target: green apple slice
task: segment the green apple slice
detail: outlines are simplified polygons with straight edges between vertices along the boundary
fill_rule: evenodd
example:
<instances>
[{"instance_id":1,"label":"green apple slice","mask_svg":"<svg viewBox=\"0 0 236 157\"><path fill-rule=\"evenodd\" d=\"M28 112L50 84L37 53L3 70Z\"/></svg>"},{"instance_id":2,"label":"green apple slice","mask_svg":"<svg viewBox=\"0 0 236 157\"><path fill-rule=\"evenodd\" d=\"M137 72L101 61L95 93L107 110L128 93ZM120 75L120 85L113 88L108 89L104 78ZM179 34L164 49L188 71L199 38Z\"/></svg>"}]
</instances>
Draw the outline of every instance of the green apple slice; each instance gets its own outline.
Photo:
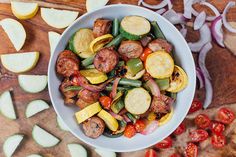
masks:
<instances>
[{"instance_id":1,"label":"green apple slice","mask_svg":"<svg viewBox=\"0 0 236 157\"><path fill-rule=\"evenodd\" d=\"M48 33L49 42L50 48L50 52L52 56L54 51L56 47L56 46L60 39L61 35L55 32L51 31L49 32Z\"/></svg>"},{"instance_id":2,"label":"green apple slice","mask_svg":"<svg viewBox=\"0 0 236 157\"><path fill-rule=\"evenodd\" d=\"M101 156L102 157L116 157L116 153L114 152L108 151L103 149L99 149L97 148L96 147L95 152Z\"/></svg>"},{"instance_id":3,"label":"green apple slice","mask_svg":"<svg viewBox=\"0 0 236 157\"><path fill-rule=\"evenodd\" d=\"M18 75L18 81L21 88L25 91L31 93L38 93L42 91L46 88L47 84L47 75Z\"/></svg>"},{"instance_id":4,"label":"green apple slice","mask_svg":"<svg viewBox=\"0 0 236 157\"><path fill-rule=\"evenodd\" d=\"M87 12L90 12L95 10L101 8L107 4L109 0L86 0L86 6Z\"/></svg>"},{"instance_id":5,"label":"green apple slice","mask_svg":"<svg viewBox=\"0 0 236 157\"><path fill-rule=\"evenodd\" d=\"M27 106L25 114L27 118L31 117L40 112L49 108L51 107L44 101L42 100L34 100L30 102Z\"/></svg>"},{"instance_id":6,"label":"green apple slice","mask_svg":"<svg viewBox=\"0 0 236 157\"><path fill-rule=\"evenodd\" d=\"M11 95L9 91L7 91L3 92L0 96L0 112L6 117L10 119L14 120L16 119L16 115L14 107L12 100Z\"/></svg>"},{"instance_id":7,"label":"green apple slice","mask_svg":"<svg viewBox=\"0 0 236 157\"><path fill-rule=\"evenodd\" d=\"M69 150L71 157L79 157L77 156L82 157L87 157L87 151L86 150L82 145L78 144L68 144L67 146Z\"/></svg>"},{"instance_id":8,"label":"green apple slice","mask_svg":"<svg viewBox=\"0 0 236 157\"><path fill-rule=\"evenodd\" d=\"M19 145L23 139L24 135L18 134L14 134L16 135L13 135L7 138L3 145L3 151L6 157L12 157L12 156Z\"/></svg>"},{"instance_id":9,"label":"green apple slice","mask_svg":"<svg viewBox=\"0 0 236 157\"><path fill-rule=\"evenodd\" d=\"M0 21L0 25L1 25L3 29L6 33L12 43L17 51L19 51L23 46L25 42L26 38L26 33L24 27L23 28L22 24L15 20L10 18L5 18L7 19L4 19Z\"/></svg>"},{"instance_id":10,"label":"green apple slice","mask_svg":"<svg viewBox=\"0 0 236 157\"><path fill-rule=\"evenodd\" d=\"M15 73L19 73L26 72L34 68L38 61L39 57L39 52L27 52L23 53L19 53L9 54L4 54L0 56L1 60L2 63L5 68L10 71Z\"/></svg>"}]
</instances>

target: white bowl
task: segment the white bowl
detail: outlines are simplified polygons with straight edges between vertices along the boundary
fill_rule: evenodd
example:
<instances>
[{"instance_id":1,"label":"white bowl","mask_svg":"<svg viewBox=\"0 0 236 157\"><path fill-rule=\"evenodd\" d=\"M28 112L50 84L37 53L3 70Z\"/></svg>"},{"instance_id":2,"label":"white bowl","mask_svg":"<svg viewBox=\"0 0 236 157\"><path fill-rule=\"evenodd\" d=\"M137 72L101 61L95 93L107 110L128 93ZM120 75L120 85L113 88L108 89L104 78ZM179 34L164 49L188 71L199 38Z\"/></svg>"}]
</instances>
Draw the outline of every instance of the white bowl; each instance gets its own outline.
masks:
<instances>
[{"instance_id":1,"label":"white bowl","mask_svg":"<svg viewBox=\"0 0 236 157\"><path fill-rule=\"evenodd\" d=\"M69 27L65 30L59 42L56 47L54 54L51 57L48 70L49 82L48 86L51 100L56 112L62 119L69 128L72 134L74 135L84 142L98 148L109 149L107 150L118 152L127 152L134 151L146 148L153 145L162 140L172 133L178 126L183 120L187 114L194 96L196 78L194 61L190 50L185 40L176 28L168 21L158 14L150 10L140 7L132 5L124 5L120 4L118 5L110 5L103 8L90 13L85 14L79 18ZM75 119L74 114L78 109L78 107L73 107L64 105L63 98L58 88L61 83L60 79L56 73L55 68L57 58L59 53L64 50L70 38L78 29L87 27L92 28L94 21L98 18L108 18L112 19L117 18L122 18L128 15L139 15L144 17L152 21L157 21L160 27L167 39L169 41L173 44L175 48L175 52L174 54L176 63L182 67L186 72L189 78L189 82L187 88L182 91L178 93L177 100L174 107L174 114L172 119L168 123L163 126L159 127L156 131L149 135L144 135L138 134L130 139L124 137L114 138L110 138L102 136L96 139L92 139L86 136L85 135Z\"/></svg>"}]
</instances>

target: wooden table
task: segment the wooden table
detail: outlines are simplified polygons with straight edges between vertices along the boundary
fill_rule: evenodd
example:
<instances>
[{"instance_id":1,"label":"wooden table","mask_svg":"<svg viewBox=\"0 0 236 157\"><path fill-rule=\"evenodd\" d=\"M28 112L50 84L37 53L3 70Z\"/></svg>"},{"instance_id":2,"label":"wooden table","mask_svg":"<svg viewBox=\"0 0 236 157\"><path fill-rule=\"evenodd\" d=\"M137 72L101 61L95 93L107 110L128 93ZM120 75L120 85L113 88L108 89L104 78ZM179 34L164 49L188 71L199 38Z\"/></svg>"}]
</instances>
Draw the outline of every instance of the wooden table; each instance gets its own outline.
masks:
<instances>
[{"instance_id":1,"label":"wooden table","mask_svg":"<svg viewBox=\"0 0 236 157\"><path fill-rule=\"evenodd\" d=\"M24 113L27 103L35 99L43 99L50 103L50 99L47 90L37 94L29 94L24 92L19 86L17 80L17 75L14 74L7 71L0 64L0 93L13 87L12 95L18 117L18 119L14 121L9 120L0 115L0 156L3 156L2 145L5 139L9 136L18 132L27 135L24 141L16 152L15 156L22 157L32 153L40 153L44 155L59 157L65 157L69 156L66 144L74 142L81 143L87 148L91 157L95 157L97 156L93 150L93 148L83 143L68 132L61 131L57 126L56 121L56 115L52 107L48 110L37 115L29 119L26 119ZM213 84L214 92L214 98L211 107L217 107L223 104L230 104L236 102L236 58L226 49L221 48L214 43L213 48L207 57L207 68L209 69ZM35 51L39 51L41 55L40 59L36 67L26 74L47 74L47 70L50 54L48 38L48 31L55 31L59 33L63 33L63 29L56 29L49 26L42 20L39 11L38 14L33 18L29 20L19 20L23 25L26 31L27 35L26 43L20 52ZM48 149L43 148L38 145L32 140L31 133L32 127L34 124L38 124L62 140L60 144L52 148ZM57 0L44 0L39 3L43 5L50 5L51 7L64 8L68 8L79 11L80 15L86 12L85 5L85 0L74 0L70 1L66 0L61 1ZM8 38L0 27L0 54L7 53L13 53L16 51ZM7 18L15 18L12 13L9 4L5 4L6 0L0 0L0 20ZM199 37L199 33L194 31L190 26L188 29L187 41L197 41ZM227 0L210 0L221 12L227 3ZM144 156L144 151L140 151L136 152L119 154L123 157L138 157ZM136 5L138 0L110 0L109 4L124 3ZM182 12L183 8L182 0L174 0L174 9L178 12ZM231 9L229 15L229 19L234 20L236 19L236 9ZM197 96L203 99L204 91L197 91ZM157 3L156 0L148 0L146 1L153 4ZM199 5L195 7L199 9Z\"/></svg>"}]
</instances>

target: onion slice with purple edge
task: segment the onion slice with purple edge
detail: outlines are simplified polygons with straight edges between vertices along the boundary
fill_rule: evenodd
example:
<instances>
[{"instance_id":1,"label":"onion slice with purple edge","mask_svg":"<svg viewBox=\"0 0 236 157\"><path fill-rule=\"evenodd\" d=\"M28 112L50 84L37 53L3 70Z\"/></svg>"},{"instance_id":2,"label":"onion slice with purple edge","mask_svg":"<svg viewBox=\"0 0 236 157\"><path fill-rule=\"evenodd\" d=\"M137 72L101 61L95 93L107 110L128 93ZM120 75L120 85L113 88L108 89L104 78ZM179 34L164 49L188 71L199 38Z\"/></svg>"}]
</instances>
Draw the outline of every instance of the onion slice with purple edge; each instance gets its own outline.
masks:
<instances>
[{"instance_id":1,"label":"onion slice with purple edge","mask_svg":"<svg viewBox=\"0 0 236 157\"><path fill-rule=\"evenodd\" d=\"M162 8L158 10L155 12L161 15L167 11L165 8Z\"/></svg>"},{"instance_id":2,"label":"onion slice with purple edge","mask_svg":"<svg viewBox=\"0 0 236 157\"><path fill-rule=\"evenodd\" d=\"M191 19L192 17L192 13L193 9L192 5L197 2L199 1L195 0L185 0L183 1L184 3L184 12L183 16L188 19Z\"/></svg>"},{"instance_id":3,"label":"onion slice with purple edge","mask_svg":"<svg viewBox=\"0 0 236 157\"><path fill-rule=\"evenodd\" d=\"M205 109L211 104L213 97L213 88L211 82L208 78L204 76L205 80L205 89L206 91L205 98L203 106L204 110Z\"/></svg>"},{"instance_id":4,"label":"onion slice with purple edge","mask_svg":"<svg viewBox=\"0 0 236 157\"><path fill-rule=\"evenodd\" d=\"M109 112L112 116L113 117L118 120L121 121L125 119L120 115L113 113L115 112L110 111Z\"/></svg>"},{"instance_id":5,"label":"onion slice with purple edge","mask_svg":"<svg viewBox=\"0 0 236 157\"><path fill-rule=\"evenodd\" d=\"M204 5L208 7L214 12L215 16L206 16L206 20L208 21L212 21L216 19L214 18L217 18L220 14L218 10L215 6L208 2L203 1L199 4ZM192 13L194 16L198 16L199 14L193 7Z\"/></svg>"},{"instance_id":6,"label":"onion slice with purple edge","mask_svg":"<svg viewBox=\"0 0 236 157\"><path fill-rule=\"evenodd\" d=\"M223 39L223 35L222 24L222 16L219 16L212 22L211 27L211 32L213 37L217 43L218 44L222 47L225 47Z\"/></svg>"},{"instance_id":7,"label":"onion slice with purple edge","mask_svg":"<svg viewBox=\"0 0 236 157\"><path fill-rule=\"evenodd\" d=\"M147 125L143 131L142 130L141 134L146 135L153 133L158 127L158 121L154 120L149 123Z\"/></svg>"},{"instance_id":8,"label":"onion slice with purple edge","mask_svg":"<svg viewBox=\"0 0 236 157\"><path fill-rule=\"evenodd\" d=\"M117 90L118 84L121 78L116 78L114 81L112 88L111 97L114 99L117 93Z\"/></svg>"},{"instance_id":9,"label":"onion slice with purple edge","mask_svg":"<svg viewBox=\"0 0 236 157\"><path fill-rule=\"evenodd\" d=\"M146 83L146 85L150 90L153 96L160 97L161 95L160 90L157 84L153 79L149 79Z\"/></svg>"},{"instance_id":10,"label":"onion slice with purple edge","mask_svg":"<svg viewBox=\"0 0 236 157\"><path fill-rule=\"evenodd\" d=\"M225 8L222 15L223 23L225 28L229 31L233 33L236 33L236 29L231 26L227 21L226 17L227 13L229 10L231 8L236 5L236 2L230 1Z\"/></svg>"},{"instance_id":11,"label":"onion slice with purple edge","mask_svg":"<svg viewBox=\"0 0 236 157\"><path fill-rule=\"evenodd\" d=\"M196 30L200 29L205 22L206 20L206 14L203 10L196 18L194 22L194 30Z\"/></svg>"},{"instance_id":12,"label":"onion slice with purple edge","mask_svg":"<svg viewBox=\"0 0 236 157\"><path fill-rule=\"evenodd\" d=\"M163 14L163 18L164 17L173 24L175 25L176 24L181 24L185 23L185 19L183 15L181 13L177 13L172 9L171 9L167 11Z\"/></svg>"},{"instance_id":13,"label":"onion slice with purple edge","mask_svg":"<svg viewBox=\"0 0 236 157\"><path fill-rule=\"evenodd\" d=\"M159 9L163 8L167 5L168 5L168 9L171 9L172 8L172 4L170 0L164 0L160 3L155 5L152 5L147 3L142 0L143 1L139 2L141 4L145 7L151 9Z\"/></svg>"},{"instance_id":14,"label":"onion slice with purple edge","mask_svg":"<svg viewBox=\"0 0 236 157\"><path fill-rule=\"evenodd\" d=\"M199 52L205 44L212 41L210 28L209 28L207 24L205 23L200 29L200 39L196 42L195 43L189 42L188 44L190 48L193 52Z\"/></svg>"},{"instance_id":15,"label":"onion slice with purple edge","mask_svg":"<svg viewBox=\"0 0 236 157\"><path fill-rule=\"evenodd\" d=\"M199 81L199 89L203 88L205 85L204 77L202 72L200 68L198 67L196 67L196 75Z\"/></svg>"},{"instance_id":16,"label":"onion slice with purple edge","mask_svg":"<svg viewBox=\"0 0 236 157\"><path fill-rule=\"evenodd\" d=\"M123 115L124 120L128 123L132 121L125 115Z\"/></svg>"},{"instance_id":17,"label":"onion slice with purple edge","mask_svg":"<svg viewBox=\"0 0 236 157\"><path fill-rule=\"evenodd\" d=\"M183 27L179 30L183 37L185 38L187 34L187 29L184 24L181 24L181 27Z\"/></svg>"}]
</instances>

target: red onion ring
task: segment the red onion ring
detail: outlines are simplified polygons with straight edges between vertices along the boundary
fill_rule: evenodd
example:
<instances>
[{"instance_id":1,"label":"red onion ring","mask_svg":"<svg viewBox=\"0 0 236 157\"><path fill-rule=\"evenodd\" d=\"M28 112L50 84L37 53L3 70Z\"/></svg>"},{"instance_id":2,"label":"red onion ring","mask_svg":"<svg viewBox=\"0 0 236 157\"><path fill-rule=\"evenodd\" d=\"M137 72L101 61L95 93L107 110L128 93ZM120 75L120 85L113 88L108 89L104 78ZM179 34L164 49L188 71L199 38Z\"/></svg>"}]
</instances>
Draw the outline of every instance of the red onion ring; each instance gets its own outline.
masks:
<instances>
[{"instance_id":1,"label":"red onion ring","mask_svg":"<svg viewBox=\"0 0 236 157\"><path fill-rule=\"evenodd\" d=\"M211 27L211 32L213 37L219 46L220 45L221 47L225 47L224 43L222 26L222 16L219 16L212 22Z\"/></svg>"},{"instance_id":2,"label":"red onion ring","mask_svg":"<svg viewBox=\"0 0 236 157\"><path fill-rule=\"evenodd\" d=\"M168 2L171 0L163 0L161 3L154 5L149 4L143 1L140 3L145 7L151 9L159 9L163 8L167 5L168 5L168 7L168 8L172 7L167 4L171 3L172 2Z\"/></svg>"},{"instance_id":3,"label":"red onion ring","mask_svg":"<svg viewBox=\"0 0 236 157\"><path fill-rule=\"evenodd\" d=\"M153 121L149 123L141 133L141 134L146 135L153 133L158 127L158 121L154 120Z\"/></svg>"},{"instance_id":4,"label":"red onion ring","mask_svg":"<svg viewBox=\"0 0 236 157\"><path fill-rule=\"evenodd\" d=\"M232 1L230 1L225 8L222 15L223 23L224 27L229 31L233 33L236 33L236 29L234 28L227 22L226 15L229 9L236 5L236 2Z\"/></svg>"},{"instance_id":5,"label":"red onion ring","mask_svg":"<svg viewBox=\"0 0 236 157\"><path fill-rule=\"evenodd\" d=\"M199 89L203 88L205 85L204 77L202 72L200 68L198 67L196 67L196 74L199 81Z\"/></svg>"},{"instance_id":6,"label":"red onion ring","mask_svg":"<svg viewBox=\"0 0 236 157\"><path fill-rule=\"evenodd\" d=\"M114 81L112 88L111 97L114 99L117 93L117 90L118 84L121 78L116 78Z\"/></svg>"},{"instance_id":7,"label":"red onion ring","mask_svg":"<svg viewBox=\"0 0 236 157\"><path fill-rule=\"evenodd\" d=\"M157 84L153 79L149 79L146 83L146 84L151 91L152 95L158 97L162 96L161 95L160 90Z\"/></svg>"},{"instance_id":8,"label":"red onion ring","mask_svg":"<svg viewBox=\"0 0 236 157\"><path fill-rule=\"evenodd\" d=\"M172 9L171 9L167 11L163 14L163 18L164 17L173 24L175 25L176 24L181 24L185 23L185 19L183 15L179 13L177 13Z\"/></svg>"},{"instance_id":9,"label":"red onion ring","mask_svg":"<svg viewBox=\"0 0 236 157\"><path fill-rule=\"evenodd\" d=\"M206 14L203 10L196 18L194 22L194 30L196 30L200 29L205 22L206 20Z\"/></svg>"},{"instance_id":10,"label":"red onion ring","mask_svg":"<svg viewBox=\"0 0 236 157\"><path fill-rule=\"evenodd\" d=\"M165 8L162 8L158 10L155 12L161 15L167 11Z\"/></svg>"}]
</instances>

